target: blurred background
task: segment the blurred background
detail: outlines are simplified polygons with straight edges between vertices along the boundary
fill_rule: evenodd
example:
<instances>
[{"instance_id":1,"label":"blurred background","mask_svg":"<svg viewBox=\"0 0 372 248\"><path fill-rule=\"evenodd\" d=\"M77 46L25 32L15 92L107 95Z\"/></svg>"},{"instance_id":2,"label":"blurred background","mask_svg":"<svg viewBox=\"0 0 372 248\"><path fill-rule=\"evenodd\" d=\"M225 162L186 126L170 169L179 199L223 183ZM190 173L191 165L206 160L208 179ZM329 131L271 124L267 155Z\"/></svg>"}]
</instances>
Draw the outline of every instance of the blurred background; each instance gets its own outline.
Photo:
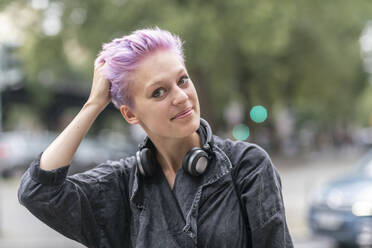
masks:
<instances>
[{"instance_id":1,"label":"blurred background","mask_svg":"<svg viewBox=\"0 0 372 248\"><path fill-rule=\"evenodd\" d=\"M372 143L372 2L367 0L312 0L229 0L176 0L109 0L105 1L89 0L72 1L52 0L0 0L0 247L83 247L53 231L29 214L27 210L18 204L16 193L20 177L29 164L68 124L78 112L88 97L93 74L93 62L103 44L140 28L159 26L179 35L183 40L188 71L197 89L203 117L209 121L215 133L223 137L257 143L268 151L281 175L288 223L296 247L370 247L372 242L372 155L370 151ZM82 171L108 159L115 159L135 153L137 144L144 137L140 128L129 126L111 103L95 122L75 156L70 173Z\"/></svg>"}]
</instances>

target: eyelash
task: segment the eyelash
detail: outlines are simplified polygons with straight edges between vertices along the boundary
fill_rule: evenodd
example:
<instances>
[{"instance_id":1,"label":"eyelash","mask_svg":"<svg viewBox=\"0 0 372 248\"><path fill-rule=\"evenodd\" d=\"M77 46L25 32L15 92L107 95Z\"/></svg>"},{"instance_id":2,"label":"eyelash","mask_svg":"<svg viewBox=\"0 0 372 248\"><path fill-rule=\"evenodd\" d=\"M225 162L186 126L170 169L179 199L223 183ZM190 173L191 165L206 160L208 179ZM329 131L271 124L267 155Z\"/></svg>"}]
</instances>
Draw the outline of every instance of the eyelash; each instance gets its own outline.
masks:
<instances>
[{"instance_id":1,"label":"eyelash","mask_svg":"<svg viewBox=\"0 0 372 248\"><path fill-rule=\"evenodd\" d=\"M188 83L189 81L189 77L187 76L182 76L178 82L178 85L183 85ZM153 99L154 98L158 98L162 96L156 96L156 95L160 90L164 90L164 88L160 88L156 89L152 94ZM181 82L182 81L184 82Z\"/></svg>"},{"instance_id":2,"label":"eyelash","mask_svg":"<svg viewBox=\"0 0 372 248\"><path fill-rule=\"evenodd\" d=\"M189 79L189 77L187 76L182 76L179 81L179 82L183 80L186 80L181 84L185 84L188 83Z\"/></svg>"}]
</instances>

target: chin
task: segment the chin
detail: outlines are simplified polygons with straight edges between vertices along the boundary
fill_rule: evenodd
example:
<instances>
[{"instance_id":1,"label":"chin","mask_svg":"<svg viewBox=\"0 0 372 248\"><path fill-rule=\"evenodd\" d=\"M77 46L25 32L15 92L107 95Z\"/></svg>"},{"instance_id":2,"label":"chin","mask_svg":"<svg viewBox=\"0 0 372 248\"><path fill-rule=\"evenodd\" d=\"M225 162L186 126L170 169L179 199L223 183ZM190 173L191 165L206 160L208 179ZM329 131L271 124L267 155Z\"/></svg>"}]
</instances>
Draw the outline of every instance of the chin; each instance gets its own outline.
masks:
<instances>
[{"instance_id":1,"label":"chin","mask_svg":"<svg viewBox=\"0 0 372 248\"><path fill-rule=\"evenodd\" d=\"M189 125L190 125L190 134L191 134L197 131L200 125L200 116L198 115L194 117L192 121L191 121Z\"/></svg>"},{"instance_id":2,"label":"chin","mask_svg":"<svg viewBox=\"0 0 372 248\"><path fill-rule=\"evenodd\" d=\"M191 122L184 126L189 128L186 129L190 130L191 133L196 131L199 127L200 123L200 119L199 116L197 119L195 116Z\"/></svg>"},{"instance_id":3,"label":"chin","mask_svg":"<svg viewBox=\"0 0 372 248\"><path fill-rule=\"evenodd\" d=\"M180 137L178 138L185 137L186 137L192 134L197 131L200 125L200 117L199 115L195 115L191 120L180 127L177 127L175 131L178 134L174 135Z\"/></svg>"}]
</instances>

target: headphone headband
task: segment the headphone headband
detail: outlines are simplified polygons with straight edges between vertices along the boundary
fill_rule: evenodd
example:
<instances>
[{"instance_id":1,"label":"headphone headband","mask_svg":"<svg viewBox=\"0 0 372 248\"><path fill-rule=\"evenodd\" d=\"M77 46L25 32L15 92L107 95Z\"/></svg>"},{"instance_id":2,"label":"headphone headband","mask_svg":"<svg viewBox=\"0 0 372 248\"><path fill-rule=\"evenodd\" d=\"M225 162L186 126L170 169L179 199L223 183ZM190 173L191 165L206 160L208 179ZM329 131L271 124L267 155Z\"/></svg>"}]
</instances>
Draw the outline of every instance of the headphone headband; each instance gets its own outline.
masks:
<instances>
[{"instance_id":1,"label":"headphone headband","mask_svg":"<svg viewBox=\"0 0 372 248\"><path fill-rule=\"evenodd\" d=\"M201 148L197 147L192 148L191 150L187 152L182 162L182 168L190 174L196 176L203 174L207 167L212 156L213 138L212 132L210 127L208 123L204 119L200 118L200 124L199 129L202 128L198 132L202 138L205 130L207 136L205 141ZM143 143L138 146L138 150L136 154L137 166L140 172L144 176L151 176L154 172L155 157L154 150L156 149L154 145L151 141L147 135L144 139Z\"/></svg>"},{"instance_id":2,"label":"headphone headband","mask_svg":"<svg viewBox=\"0 0 372 248\"><path fill-rule=\"evenodd\" d=\"M204 127L206 131L207 137L205 144L201 145L203 146L203 149L212 151L213 147L213 138L212 131L207 121L201 118L200 119L200 125Z\"/></svg>"}]
</instances>

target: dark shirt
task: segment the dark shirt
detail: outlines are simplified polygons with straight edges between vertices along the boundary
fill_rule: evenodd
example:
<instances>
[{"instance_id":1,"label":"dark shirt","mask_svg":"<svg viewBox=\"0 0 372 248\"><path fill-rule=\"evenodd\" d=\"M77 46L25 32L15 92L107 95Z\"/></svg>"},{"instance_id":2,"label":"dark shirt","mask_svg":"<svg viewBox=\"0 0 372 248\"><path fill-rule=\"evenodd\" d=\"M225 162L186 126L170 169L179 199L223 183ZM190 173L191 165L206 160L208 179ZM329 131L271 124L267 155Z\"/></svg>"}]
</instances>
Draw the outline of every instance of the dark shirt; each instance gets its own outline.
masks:
<instances>
[{"instance_id":1,"label":"dark shirt","mask_svg":"<svg viewBox=\"0 0 372 248\"><path fill-rule=\"evenodd\" d=\"M69 165L52 171L42 170L39 166L40 157L34 161L24 175L18 193L19 201L40 220L67 237L75 240L88 247L107 248L146 247L218 247L289 248L293 246L286 222L279 175L266 152L257 146L249 143L222 139L214 135L213 158L205 173L198 177L189 175L181 167L177 172L173 189L171 189L159 165L154 176L145 179L137 170L135 157L131 156L119 161L108 161L86 172L66 177ZM246 215L248 220L243 219Z\"/></svg>"}]
</instances>

